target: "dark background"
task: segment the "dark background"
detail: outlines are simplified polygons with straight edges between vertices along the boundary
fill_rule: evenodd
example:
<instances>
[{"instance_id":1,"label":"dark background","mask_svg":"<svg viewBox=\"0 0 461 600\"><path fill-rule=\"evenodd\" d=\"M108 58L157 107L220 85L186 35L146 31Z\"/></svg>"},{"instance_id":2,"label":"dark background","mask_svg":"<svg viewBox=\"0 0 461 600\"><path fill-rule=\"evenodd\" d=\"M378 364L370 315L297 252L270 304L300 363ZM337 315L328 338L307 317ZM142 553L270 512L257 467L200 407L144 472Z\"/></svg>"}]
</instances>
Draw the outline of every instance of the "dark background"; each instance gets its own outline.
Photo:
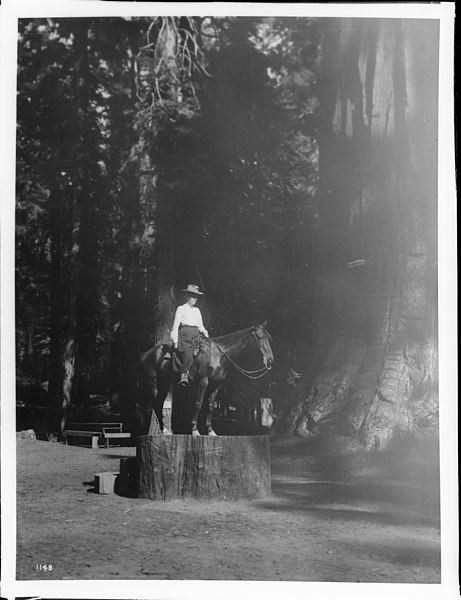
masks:
<instances>
[{"instance_id":1,"label":"dark background","mask_svg":"<svg viewBox=\"0 0 461 600\"><path fill-rule=\"evenodd\" d=\"M385 447L393 438L438 426L437 307L437 155L438 21L397 19L145 17L20 20L18 50L16 257L16 320L18 427L60 432L68 419L89 420L119 416L129 431L140 431L137 415L144 400L139 383L139 355L153 345L168 340L174 312L186 283L197 283L206 293L200 309L212 337L268 320L276 360L272 372L254 383L233 372L224 386L218 405L238 407L241 424L248 422L261 397L272 397L276 417L274 431L309 436L340 435L367 448ZM247 356L245 366L250 369L257 357Z\"/></svg>"}]
</instances>

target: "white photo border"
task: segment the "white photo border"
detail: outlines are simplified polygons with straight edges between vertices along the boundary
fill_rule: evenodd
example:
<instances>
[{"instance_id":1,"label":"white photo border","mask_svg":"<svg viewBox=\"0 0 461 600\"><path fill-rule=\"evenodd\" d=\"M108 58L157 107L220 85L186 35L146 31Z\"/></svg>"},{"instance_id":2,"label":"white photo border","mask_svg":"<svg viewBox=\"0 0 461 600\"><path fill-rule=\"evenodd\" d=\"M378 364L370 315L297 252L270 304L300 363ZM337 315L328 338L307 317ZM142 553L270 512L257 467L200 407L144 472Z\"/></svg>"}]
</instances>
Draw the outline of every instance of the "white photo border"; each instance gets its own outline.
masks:
<instances>
[{"instance_id":1,"label":"white photo border","mask_svg":"<svg viewBox=\"0 0 461 600\"><path fill-rule=\"evenodd\" d=\"M454 136L454 3L431 4L425 3L363 4L205 3L105 2L77 0L42 1L4 0L0 9L0 67L2 98L2 172L0 176L1 234L1 377L2 554L1 596L11 599L15 597L133 599L165 600L249 597L260 598L287 596L291 599L311 597L334 598L351 595L354 599L395 597L421 600L458 597L458 547L457 392L456 197ZM440 585L271 582L227 581L109 581L17 581L15 577L16 522L15 387L14 252L16 86L17 46L18 19L26 17L144 16L149 14L190 15L338 16L350 17L440 19L439 144L439 330L440 354L440 426L442 581Z\"/></svg>"}]
</instances>

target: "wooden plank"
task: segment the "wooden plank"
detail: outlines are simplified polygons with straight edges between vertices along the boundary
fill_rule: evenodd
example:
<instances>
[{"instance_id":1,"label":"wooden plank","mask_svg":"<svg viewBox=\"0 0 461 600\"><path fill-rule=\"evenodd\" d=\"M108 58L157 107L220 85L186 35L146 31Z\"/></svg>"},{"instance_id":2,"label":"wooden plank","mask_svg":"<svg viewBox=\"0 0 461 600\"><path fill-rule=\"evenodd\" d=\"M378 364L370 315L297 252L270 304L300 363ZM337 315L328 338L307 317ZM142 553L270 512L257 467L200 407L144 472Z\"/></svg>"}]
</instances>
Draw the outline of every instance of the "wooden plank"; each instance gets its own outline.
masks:
<instances>
[{"instance_id":1,"label":"wooden plank","mask_svg":"<svg viewBox=\"0 0 461 600\"><path fill-rule=\"evenodd\" d=\"M66 431L62 432L66 439L66 444L68 443L67 440L68 437L91 437L91 445L92 449L99 449L99 438L101 434L99 432L77 431Z\"/></svg>"},{"instance_id":2,"label":"wooden plank","mask_svg":"<svg viewBox=\"0 0 461 600\"><path fill-rule=\"evenodd\" d=\"M109 441L110 439L131 438L131 433L127 432L118 432L114 433L104 433L105 442L106 448L109 448Z\"/></svg>"},{"instance_id":3,"label":"wooden plank","mask_svg":"<svg viewBox=\"0 0 461 600\"><path fill-rule=\"evenodd\" d=\"M83 430L88 431L96 429L100 432L104 429L114 429L118 431L122 431L123 427L123 423L119 422L88 422L84 423L66 423L66 429L71 430Z\"/></svg>"},{"instance_id":4,"label":"wooden plank","mask_svg":"<svg viewBox=\"0 0 461 600\"><path fill-rule=\"evenodd\" d=\"M121 426L124 424L120 422L85 422L83 423L67 423L67 426L70 427L74 425L76 426L87 425L108 426Z\"/></svg>"},{"instance_id":5,"label":"wooden plank","mask_svg":"<svg viewBox=\"0 0 461 600\"><path fill-rule=\"evenodd\" d=\"M69 436L74 436L87 437L98 436L102 435L101 432L90 431L84 430L78 431L80 430L65 430L62 435Z\"/></svg>"}]
</instances>

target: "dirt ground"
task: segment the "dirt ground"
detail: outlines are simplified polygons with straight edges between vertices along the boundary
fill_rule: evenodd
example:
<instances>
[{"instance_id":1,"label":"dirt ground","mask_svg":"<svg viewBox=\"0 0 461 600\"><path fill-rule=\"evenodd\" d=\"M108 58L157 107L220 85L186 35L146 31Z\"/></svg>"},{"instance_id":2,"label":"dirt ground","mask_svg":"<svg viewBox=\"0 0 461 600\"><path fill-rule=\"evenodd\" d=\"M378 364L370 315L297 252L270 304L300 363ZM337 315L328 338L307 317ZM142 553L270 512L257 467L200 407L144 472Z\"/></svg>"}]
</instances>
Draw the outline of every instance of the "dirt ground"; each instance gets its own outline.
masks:
<instances>
[{"instance_id":1,"label":"dirt ground","mask_svg":"<svg viewBox=\"0 0 461 600\"><path fill-rule=\"evenodd\" d=\"M412 447L406 443L382 453L345 455L324 444L321 448L304 439L271 436L272 494L271 498L236 503L179 501L168 503L92 493L94 474L100 471L118 471L120 457L135 455L135 448L92 449L18 438L17 508L18 512L17 576L18 580L55 579L186 579L330 582L440 583L439 489L437 439L429 438ZM52 571L37 570L37 564L53 565Z\"/></svg>"}]
</instances>

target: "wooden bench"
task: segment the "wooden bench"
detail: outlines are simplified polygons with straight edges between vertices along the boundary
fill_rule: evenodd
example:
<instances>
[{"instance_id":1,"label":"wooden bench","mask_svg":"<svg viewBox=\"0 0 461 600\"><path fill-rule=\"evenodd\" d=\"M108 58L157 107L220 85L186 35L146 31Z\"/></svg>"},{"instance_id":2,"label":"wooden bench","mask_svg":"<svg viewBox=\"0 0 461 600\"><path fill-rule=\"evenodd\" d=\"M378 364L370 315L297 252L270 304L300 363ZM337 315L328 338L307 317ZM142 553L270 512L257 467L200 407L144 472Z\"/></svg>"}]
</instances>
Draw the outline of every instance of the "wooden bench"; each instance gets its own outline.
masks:
<instances>
[{"instance_id":1,"label":"wooden bench","mask_svg":"<svg viewBox=\"0 0 461 600\"><path fill-rule=\"evenodd\" d=\"M68 423L66 429L63 434L66 438L66 444L68 436L81 437L92 437L92 448L99 448L99 439L101 438L105 440L105 447L108 448L111 439L127 439L131 437L130 432L122 432L123 424L119 422L115 423L111 422L95 422L91 423Z\"/></svg>"},{"instance_id":2,"label":"wooden bench","mask_svg":"<svg viewBox=\"0 0 461 600\"><path fill-rule=\"evenodd\" d=\"M107 449L109 446L109 440L112 439L120 439L124 438L126 439L131 438L131 434L127 432L105 432L104 431L103 436L105 440L105 445Z\"/></svg>"},{"instance_id":3,"label":"wooden bench","mask_svg":"<svg viewBox=\"0 0 461 600\"><path fill-rule=\"evenodd\" d=\"M66 440L66 444L68 444L68 437L86 437L91 438L91 447L96 450L99 446L99 440L101 433L97 431L93 431L70 429L66 429L63 433Z\"/></svg>"}]
</instances>

